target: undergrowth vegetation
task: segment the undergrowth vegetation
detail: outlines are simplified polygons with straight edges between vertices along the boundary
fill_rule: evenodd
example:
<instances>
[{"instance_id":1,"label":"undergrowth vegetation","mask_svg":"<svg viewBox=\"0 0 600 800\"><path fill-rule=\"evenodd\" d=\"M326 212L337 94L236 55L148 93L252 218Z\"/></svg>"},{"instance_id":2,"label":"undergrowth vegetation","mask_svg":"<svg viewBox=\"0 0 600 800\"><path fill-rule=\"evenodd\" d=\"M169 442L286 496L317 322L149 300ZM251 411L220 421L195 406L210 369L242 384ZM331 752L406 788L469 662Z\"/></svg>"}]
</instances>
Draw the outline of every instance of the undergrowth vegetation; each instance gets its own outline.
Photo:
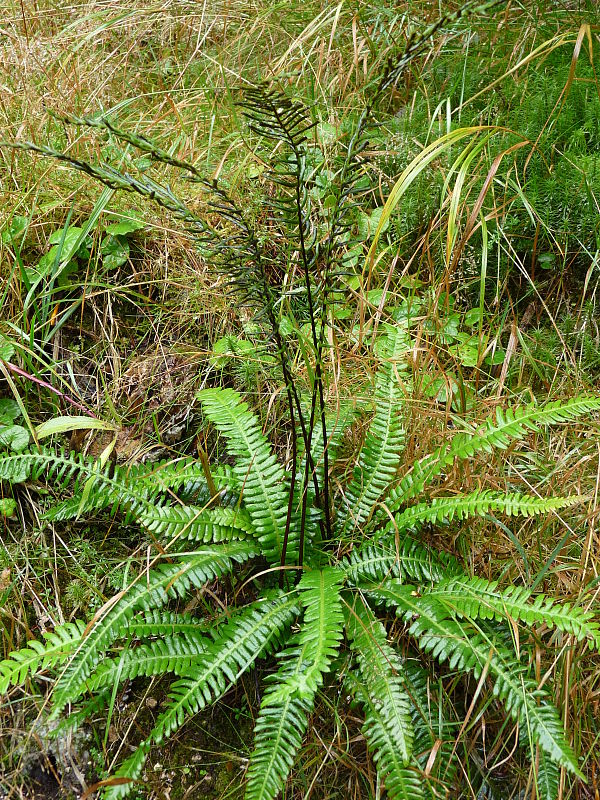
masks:
<instances>
[{"instance_id":1,"label":"undergrowth vegetation","mask_svg":"<svg viewBox=\"0 0 600 800\"><path fill-rule=\"evenodd\" d=\"M2 170L0 369L0 587L4 659L0 661L2 789L10 796L201 797L593 798L598 775L597 430L598 411L598 135L597 34L591 9L539 4L327 4L194 7L171 1L162 9L91 6L74 22L55 8L15 14L2 54L22 70L3 73ZM239 738L207 732L210 719L228 726L233 715Z\"/></svg>"}]
</instances>

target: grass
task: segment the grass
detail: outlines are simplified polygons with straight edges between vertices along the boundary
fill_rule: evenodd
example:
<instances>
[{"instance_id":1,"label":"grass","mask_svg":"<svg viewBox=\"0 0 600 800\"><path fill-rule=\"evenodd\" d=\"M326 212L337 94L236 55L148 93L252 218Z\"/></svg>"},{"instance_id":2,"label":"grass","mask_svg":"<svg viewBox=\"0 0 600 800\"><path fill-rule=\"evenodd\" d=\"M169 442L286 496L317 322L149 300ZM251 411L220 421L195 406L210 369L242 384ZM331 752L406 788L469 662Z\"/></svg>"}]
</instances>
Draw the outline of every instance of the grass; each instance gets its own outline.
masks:
<instances>
[{"instance_id":1,"label":"grass","mask_svg":"<svg viewBox=\"0 0 600 800\"><path fill-rule=\"evenodd\" d=\"M559 398L599 388L597 306L600 183L597 30L591 3L513 5L438 35L426 55L414 62L379 110L380 123L366 153L365 184L353 232L356 257L332 331L334 350L331 368L341 394L364 391L373 362L369 336L412 297L419 346L414 355L414 392L409 403L409 451L415 458L443 440L461 419L481 419L495 407L533 395ZM149 168L131 149L121 153L113 137L63 125L55 115L108 113L122 127L152 136L161 146L220 180L259 219L261 177L269 156L244 128L236 103L245 85L272 78L314 108L321 142L344 140L368 91L369 82L395 43L439 14L438 2L340 4L221 0L211 5L174 0L155 5L94 2L58 7L44 0L32 6L11 3L6 10L0 52L0 140L46 144L78 158L124 159L133 170ZM72 410L63 395L124 428L113 457L133 461L141 448L172 456L218 446L192 415L182 437L168 440L169 416L183 398L156 389L169 381L181 356L183 381L196 388L225 382L248 391L268 427L278 431L280 382L250 347L218 361L218 342L229 335L256 345L259 336L248 313L228 299L225 278L216 274L165 212L124 194L103 193L87 178L34 155L0 149L0 229L21 215L29 225L17 248L23 267L34 268L50 247L49 237L67 222L81 226L93 215L91 258L79 260L64 286L45 279L29 297L11 239L0 242L0 332L16 350L14 361L29 377L2 370L0 396L18 395L33 425ZM462 553L478 574L537 587L571 599L596 590L600 563L597 543L598 429L583 423L578 429L539 436L512 456L511 487L557 495L565 484L591 500L575 520L526 521L518 530L493 517L477 527L455 526L449 545ZM124 570L143 563L142 543L106 519L52 530L38 523L49 487L31 486L19 494L18 516L3 522L0 589L5 653L57 621L86 616L111 595ZM322 698L328 740L312 734L310 754L289 797L376 797L378 791L357 722L346 702ZM554 658L540 648L539 680L552 681L557 701L587 759L588 788L563 780L561 797L584 798L599 779L598 657L558 641ZM477 706L464 721L475 688L456 685L450 672L439 691L455 709L457 745L500 761L512 730L493 707ZM367 257L387 200L403 171L429 144L457 126L496 126L488 140L483 131L465 156L462 142L443 152L415 179L391 214L371 259ZM5 791L24 798L23 753L12 745L43 707L43 698L34 687L25 699L15 695L0 716ZM99 248L106 226L131 215L143 220L145 227L130 234L130 258L109 270ZM495 463L482 459L467 472L457 469L446 476L444 489L476 488L482 475L502 474ZM98 771L111 763L118 745L98 727L94 745ZM160 165L153 174L169 180L197 211L204 202L191 186ZM215 797L236 797L222 773L211 787ZM482 776L466 774L464 797L474 797ZM72 439L74 446L102 451L107 442ZM185 785L165 768L156 772L165 785ZM362 432L358 426L347 451L355 451ZM133 734L140 721L124 712ZM145 688L133 686L133 698L144 698ZM319 199L327 199L327 175ZM141 391L126 389L137 378Z\"/></svg>"}]
</instances>

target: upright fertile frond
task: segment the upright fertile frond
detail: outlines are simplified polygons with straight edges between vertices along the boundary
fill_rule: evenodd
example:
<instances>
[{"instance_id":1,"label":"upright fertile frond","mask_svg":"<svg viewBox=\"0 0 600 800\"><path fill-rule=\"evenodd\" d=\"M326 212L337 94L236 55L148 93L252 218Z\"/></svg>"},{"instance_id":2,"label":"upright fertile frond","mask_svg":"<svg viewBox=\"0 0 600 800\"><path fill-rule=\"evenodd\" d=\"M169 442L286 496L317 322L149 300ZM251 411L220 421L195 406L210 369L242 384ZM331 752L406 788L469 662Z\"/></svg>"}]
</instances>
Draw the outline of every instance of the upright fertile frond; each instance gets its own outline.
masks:
<instances>
[{"instance_id":1,"label":"upright fertile frond","mask_svg":"<svg viewBox=\"0 0 600 800\"><path fill-rule=\"evenodd\" d=\"M581 776L576 759L565 738L562 723L556 709L548 700L546 693L539 689L526 668L502 642L499 637L489 637L468 622L462 622L447 617L442 606L427 596L420 597L414 587L396 584L392 580L375 591L374 596L396 606L398 614L409 622L409 633L418 640L420 648L430 653L442 663L447 662L452 669L473 672L477 681L485 670L494 684L494 695L503 702L508 712L530 731L533 739L550 757L575 774Z\"/></svg>"},{"instance_id":2,"label":"upright fertile frond","mask_svg":"<svg viewBox=\"0 0 600 800\"><path fill-rule=\"evenodd\" d=\"M421 581L438 581L453 575L462 573L461 567L452 556L441 551L435 552L405 533L397 538L391 535L373 542L369 542L353 549L348 557L344 560L343 565L349 580L356 585L385 580L389 578L406 579Z\"/></svg>"},{"instance_id":3,"label":"upright fertile frond","mask_svg":"<svg viewBox=\"0 0 600 800\"><path fill-rule=\"evenodd\" d=\"M132 781L139 777L151 745L158 744L184 724L185 720L216 700L259 658L266 655L278 646L286 628L290 625L298 611L298 601L296 595L257 602L232 617L221 629L218 636L189 668L182 671L182 678L171 686L167 708L159 715L150 734L140 745L138 749L115 773L114 778L126 778ZM133 787L131 783L112 786L106 793L107 800L126 796Z\"/></svg>"},{"instance_id":4,"label":"upright fertile frond","mask_svg":"<svg viewBox=\"0 0 600 800\"><path fill-rule=\"evenodd\" d=\"M600 397L582 395L567 401L555 401L539 407L534 403L509 409L505 412L498 407L496 411L496 421L488 420L480 431L469 433L460 432L448 443L443 445L431 454L420 460L389 495L387 504L392 512L398 511L406 501L419 495L427 484L454 463L454 459L467 459L480 452L492 452L494 448L505 449L513 441L524 438L528 433L540 430L546 426L570 421L592 412L600 410Z\"/></svg>"},{"instance_id":5,"label":"upright fertile frond","mask_svg":"<svg viewBox=\"0 0 600 800\"><path fill-rule=\"evenodd\" d=\"M385 337L381 354L384 362L378 373L375 395L376 410L364 442L352 480L346 491L346 512L340 535L345 536L362 526L371 516L378 500L384 495L397 473L404 444L404 432L402 414L403 387L400 373L406 368L403 360L410 347L410 340L405 328L398 326Z\"/></svg>"},{"instance_id":6,"label":"upright fertile frond","mask_svg":"<svg viewBox=\"0 0 600 800\"><path fill-rule=\"evenodd\" d=\"M238 393L230 389L207 389L200 392L198 396L205 414L220 432L226 437L229 450L236 458L234 472L243 488L244 505L247 510L264 554L271 563L279 563L285 535L288 501L286 477L260 427L256 416L248 410L247 404L242 401ZM288 542L288 555L291 559L297 552L297 540L290 536Z\"/></svg>"},{"instance_id":7,"label":"upright fertile frond","mask_svg":"<svg viewBox=\"0 0 600 800\"><path fill-rule=\"evenodd\" d=\"M460 494L450 497L436 497L430 501L411 506L395 516L393 521L386 526L385 533L417 528L427 523L434 524L449 523L455 518L460 520L475 516L481 516L491 511L513 516L531 517L545 514L580 503L583 498L577 496L571 497L553 497L545 498L519 493L505 493L486 490L477 490L467 495Z\"/></svg>"},{"instance_id":8,"label":"upright fertile frond","mask_svg":"<svg viewBox=\"0 0 600 800\"><path fill-rule=\"evenodd\" d=\"M525 588L516 586L510 586L503 590L498 590L498 581L489 581L476 577L458 576L441 582L426 592L426 596L433 599L445 607L450 614L471 619L492 619L503 620L509 617L516 621L520 621L528 625L544 624L551 628L556 628L580 640L589 640L595 649L600 649L600 624L594 619L595 613L567 603L560 603L540 594L532 600L532 593Z\"/></svg>"},{"instance_id":9,"label":"upright fertile frond","mask_svg":"<svg viewBox=\"0 0 600 800\"><path fill-rule=\"evenodd\" d=\"M367 713L367 721L363 730L375 753L375 760L389 761L386 755L387 742L392 742L394 752L405 766L410 762L414 735L411 717L411 705L401 680L402 664L397 652L388 644L385 629L361 596L356 594L346 612L346 627L357 662L360 683L363 688L361 700L368 696L368 706L377 710L377 718ZM394 772L392 767L389 772L380 771L388 792L393 796Z\"/></svg>"},{"instance_id":10,"label":"upright fertile frond","mask_svg":"<svg viewBox=\"0 0 600 800\"><path fill-rule=\"evenodd\" d=\"M285 142L291 149L298 149L306 139L306 133L314 127L316 123L311 120L308 109L301 103L292 101L279 90L269 90L266 86L250 87L244 91L244 99L241 105L250 128L261 137L273 140Z\"/></svg>"},{"instance_id":11,"label":"upright fertile frond","mask_svg":"<svg viewBox=\"0 0 600 800\"><path fill-rule=\"evenodd\" d=\"M57 716L67 703L77 698L85 688L85 682L100 659L102 654L114 640L126 634L128 623L136 610L160 607L171 597L182 595L192 587L199 588L211 579L231 570L234 563L242 562L255 555L255 545L249 542L238 542L206 547L171 563L159 564L142 575L108 603L96 616L75 655L57 682L53 697L54 704L53 715Z\"/></svg>"},{"instance_id":12,"label":"upright fertile frond","mask_svg":"<svg viewBox=\"0 0 600 800\"><path fill-rule=\"evenodd\" d=\"M34 675L66 660L77 648L80 643L85 624L80 621L59 626L52 631L43 633L44 641L31 640L26 647L11 652L8 657L0 662L0 694L4 694L11 685L20 685L24 683L28 675Z\"/></svg>"}]
</instances>

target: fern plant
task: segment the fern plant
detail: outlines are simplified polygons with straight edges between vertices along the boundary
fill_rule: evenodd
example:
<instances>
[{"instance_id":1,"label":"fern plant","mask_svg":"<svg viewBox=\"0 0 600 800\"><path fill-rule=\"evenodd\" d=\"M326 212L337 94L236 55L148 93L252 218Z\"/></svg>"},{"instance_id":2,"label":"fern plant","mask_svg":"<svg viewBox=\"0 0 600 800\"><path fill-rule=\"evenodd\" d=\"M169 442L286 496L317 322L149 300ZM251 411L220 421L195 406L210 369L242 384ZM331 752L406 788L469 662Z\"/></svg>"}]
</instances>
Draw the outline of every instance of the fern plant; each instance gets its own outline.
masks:
<instances>
[{"instance_id":1,"label":"fern plant","mask_svg":"<svg viewBox=\"0 0 600 800\"><path fill-rule=\"evenodd\" d=\"M0 691L51 668L57 676L52 698L55 718L77 703L107 700L115 684L140 676L174 674L167 700L152 729L114 775L120 779L104 791L107 798L124 797L139 781L149 750L174 734L190 716L215 702L261 659L274 667L265 684L247 775L246 798L256 800L276 797L283 788L306 733L317 692L336 674L364 715L363 732L390 798L433 797L452 777L452 749L442 747L434 763L424 770L438 737L432 722L427 667L405 654L420 652L484 682L520 727L522 741L540 749L535 762L540 796L556 796L559 766L579 776L579 768L548 690L539 688L524 647L517 653L510 626L560 631L595 648L600 647L600 626L589 610L533 594L523 587L500 588L497 583L469 575L452 555L433 551L418 539L424 524L444 524L493 511L507 515L534 516L573 506L580 497L540 497L480 490L466 495L428 498L427 488L452 462L520 440L528 433L600 410L599 397L578 397L566 402L515 407L470 433L461 433L434 453L416 462L401 480L394 480L402 465L402 376L409 343L405 327L387 332L376 384L377 405L349 484L332 497L333 541L322 540L317 508L305 516L304 563L298 566L301 517L295 503L288 521L289 471L278 462L256 418L238 393L230 389L205 389L199 395L204 414L224 438L235 463L230 470L214 470L212 497L193 460L151 469L117 467L113 477L103 475L92 460L45 451L6 455L0 462L0 480L15 482L41 476L74 475L76 488L95 483L86 500L86 511L103 506L120 508L151 532L160 549L151 566L101 609L89 624L69 624L0 662ZM208 621L172 610L169 603L228 573L241 584L257 574L262 587L222 617ZM391 641L385 628L391 611L405 622L401 640ZM77 502L59 506L61 519L78 514ZM173 503L172 488L186 485L186 502ZM352 547L340 550L339 540L359 528ZM277 585L287 529L283 588Z\"/></svg>"},{"instance_id":2,"label":"fern plant","mask_svg":"<svg viewBox=\"0 0 600 800\"><path fill-rule=\"evenodd\" d=\"M135 521L152 536L156 554L144 570L98 611L89 624L72 623L0 662L0 688L4 691L45 670L53 670L52 715L83 719L109 702L115 686L134 677L173 674L167 700L152 727L103 788L105 798L125 797L141 780L149 750L173 735L193 715L217 701L260 661L269 668L255 727L254 745L247 771L246 800L267 800L281 793L304 740L318 693L334 680L362 711L364 735L389 798L434 797L453 786L457 756L444 723L443 703L429 691L429 658L474 678L490 689L519 727L522 744L530 749L539 794L549 799L557 794L559 769L581 774L549 692L538 686L527 653L525 629L557 630L594 648L600 647L600 626L589 610L471 576L453 555L431 549L419 535L425 525L443 525L492 511L509 516L539 516L575 505L580 497L541 497L482 489L469 494L431 497L437 478L457 461L505 447L533 432L600 410L600 397L583 396L561 403L519 406L499 413L479 429L460 433L412 466L404 460L404 398L409 394L408 355L413 346L410 329L402 321L387 327L379 342L372 418L349 479L332 481L334 458L352 411L329 409L325 358L330 314L341 274L348 269L347 247L367 138L380 97L441 26L453 25L463 12L491 5L468 4L416 35L372 82L367 103L334 166L326 215L314 206L314 145L308 139L314 123L307 108L265 85L248 92L242 104L251 130L274 151L263 230L224 188L205 180L193 164L181 161L146 138L123 131L107 118L66 118L67 122L98 128L156 161L179 170L205 194L216 226L191 211L172 189L145 174L131 175L106 164L92 164L35 144L17 145L63 161L111 187L145 196L172 212L196 238L264 326L270 355L278 360L289 416L290 458L280 462L257 417L236 390L207 388L198 395L204 416L225 441L233 466L210 468L189 458L164 465L108 468L84 457L42 449L0 456L0 480L12 483L43 479L73 494L47 513L48 519L63 520L103 509ZM179 612L177 601L223 577L237 584L236 604L209 619ZM296 354L304 359L306 385L295 376ZM402 636L391 637L387 625L396 616L402 624Z\"/></svg>"}]
</instances>

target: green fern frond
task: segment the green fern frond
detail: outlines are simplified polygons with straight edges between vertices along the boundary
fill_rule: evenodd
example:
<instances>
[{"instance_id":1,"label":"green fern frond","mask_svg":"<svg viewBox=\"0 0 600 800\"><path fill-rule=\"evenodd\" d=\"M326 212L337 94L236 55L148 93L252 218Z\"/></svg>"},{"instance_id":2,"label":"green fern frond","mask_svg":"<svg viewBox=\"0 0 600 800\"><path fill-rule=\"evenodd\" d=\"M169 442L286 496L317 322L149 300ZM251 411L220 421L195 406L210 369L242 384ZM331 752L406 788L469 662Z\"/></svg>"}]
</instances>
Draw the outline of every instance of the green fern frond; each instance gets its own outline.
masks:
<instances>
[{"instance_id":1,"label":"green fern frond","mask_svg":"<svg viewBox=\"0 0 600 800\"><path fill-rule=\"evenodd\" d=\"M85 628L85 623L78 621L59 626L52 631L43 633L44 641L31 640L26 647L11 652L8 657L0 662L0 694L4 694L11 685L22 685L29 675L34 675L44 670L52 667L64 661L75 652L81 641L82 634Z\"/></svg>"},{"instance_id":2,"label":"green fern frond","mask_svg":"<svg viewBox=\"0 0 600 800\"><path fill-rule=\"evenodd\" d=\"M426 591L426 596L443 605L448 612L461 617L487 619L504 620L508 617L528 625L543 624L574 636L578 640L589 640L596 649L600 649L600 623L594 620L596 615L592 612L568 603L559 603L541 594L532 599L532 593L525 588L516 586L510 586L503 590L498 590L498 582L464 576L452 578L439 583L434 587Z\"/></svg>"},{"instance_id":3,"label":"green fern frond","mask_svg":"<svg viewBox=\"0 0 600 800\"><path fill-rule=\"evenodd\" d=\"M172 684L167 707L159 716L150 734L140 745L138 749L116 772L114 777L131 781L110 788L105 794L107 800L113 800L126 796L133 787L133 782L140 776L147 754L153 744L159 744L185 723L186 719L217 700L258 659L273 651L281 642L283 634L298 613L299 605L297 595L291 595L257 602L232 617L221 629L218 636L188 670L184 670L181 679Z\"/></svg>"},{"instance_id":4,"label":"green fern frond","mask_svg":"<svg viewBox=\"0 0 600 800\"><path fill-rule=\"evenodd\" d=\"M256 726L255 747L250 760L246 800L272 800L283 788L308 724L308 714L312 709L316 692L337 653L343 633L343 614L339 592L344 576L340 571L331 568L305 573L299 584L300 600L304 613L301 631L291 640L287 649L280 656L284 661L273 679L274 686L265 694Z\"/></svg>"},{"instance_id":5,"label":"green fern frond","mask_svg":"<svg viewBox=\"0 0 600 800\"><path fill-rule=\"evenodd\" d=\"M225 507L216 507L208 510L189 505L170 505L166 504L145 508L134 515L138 522L157 536L171 539L175 538L205 543L213 543L243 539L247 539L255 533L248 512L244 509Z\"/></svg>"},{"instance_id":6,"label":"green fern frond","mask_svg":"<svg viewBox=\"0 0 600 800\"><path fill-rule=\"evenodd\" d=\"M494 695L503 702L508 712L528 728L534 741L553 759L576 775L581 776L575 756L565 739L562 723L555 707L548 701L546 693L539 689L535 681L529 676L527 668L516 659L497 637L494 641L469 623L446 618L440 605L426 596L421 598L413 587L395 584L391 581L374 591L374 596L396 606L399 614L410 622L409 633L417 639L421 649L432 654L441 663L447 662L451 668L471 672L479 680L485 669L494 683Z\"/></svg>"},{"instance_id":7,"label":"green fern frond","mask_svg":"<svg viewBox=\"0 0 600 800\"><path fill-rule=\"evenodd\" d=\"M374 740L381 740L383 747L388 740L394 743L393 748L405 767L410 761L414 734L411 717L411 705L402 683L402 663L396 652L388 643L385 629L363 598L357 595L346 611L346 629L351 642L351 647L356 656L362 690L361 701L366 694L369 700L368 707L377 708L377 719L373 730L368 720L363 731L374 750L377 758L378 748ZM389 792L388 777L390 785L394 782L393 773L387 774L380 773ZM380 726L386 728L386 735L379 731Z\"/></svg>"},{"instance_id":8,"label":"green fern frond","mask_svg":"<svg viewBox=\"0 0 600 800\"><path fill-rule=\"evenodd\" d=\"M248 767L248 782L244 800L273 800L283 788L293 765L295 756L301 746L308 724L308 701L291 693L274 703L270 703L270 697L266 693L255 727L255 743Z\"/></svg>"},{"instance_id":9,"label":"green fern frond","mask_svg":"<svg viewBox=\"0 0 600 800\"><path fill-rule=\"evenodd\" d=\"M271 447L261 430L256 416L248 410L247 404L242 401L238 393L230 389L205 389L198 394L204 413L221 433L226 437L230 451L237 459L234 472L243 488L244 503L264 552L270 563L279 563L281 556L285 533L288 501L285 473L272 452ZM287 555L291 559L297 554L297 539L291 536L288 542Z\"/></svg>"},{"instance_id":10,"label":"green fern frond","mask_svg":"<svg viewBox=\"0 0 600 800\"><path fill-rule=\"evenodd\" d=\"M160 675L171 672L179 675L191 666L206 649L211 640L200 636L193 637L187 636L170 636L133 647L124 649L121 656L111 659L104 659L93 674L86 679L86 687L88 691L93 691L141 676Z\"/></svg>"},{"instance_id":11,"label":"green fern frond","mask_svg":"<svg viewBox=\"0 0 600 800\"><path fill-rule=\"evenodd\" d=\"M401 579L409 578L418 581L438 581L463 572L461 567L451 555L440 551L434 551L406 534L402 534L398 539L390 535L384 540L369 542L352 550L350 554L342 563L349 580L357 586L365 582L382 581L391 577Z\"/></svg>"},{"instance_id":12,"label":"green fern frond","mask_svg":"<svg viewBox=\"0 0 600 800\"><path fill-rule=\"evenodd\" d=\"M434 783L437 791L432 791L431 786L427 783L427 795L432 797L443 796L450 796L450 784L454 781L458 767L454 754L453 740L455 735L446 719L430 672L415 658L406 658L403 663L402 679L407 693L411 699L412 711L412 720L414 729L413 760L418 763L423 773L427 770L427 779ZM435 760L431 762L430 757L435 747Z\"/></svg>"},{"instance_id":13,"label":"green fern frond","mask_svg":"<svg viewBox=\"0 0 600 800\"><path fill-rule=\"evenodd\" d=\"M57 682L53 697L54 704L53 717L57 716L67 703L77 698L84 688L86 680L100 659L103 651L107 649L115 639L126 635L128 623L136 610L160 607L171 597L181 596L192 587L199 588L210 580L232 570L233 563L240 563L255 555L255 547L249 542L237 542L208 547L171 563L158 565L140 577L112 600L96 615L90 631L82 640L77 652Z\"/></svg>"},{"instance_id":14,"label":"green fern frond","mask_svg":"<svg viewBox=\"0 0 600 800\"><path fill-rule=\"evenodd\" d=\"M385 716L361 683L351 674L345 676L345 684L351 693L364 709L365 715L365 722L362 729L370 749L373 753L373 759L377 767L378 773L382 776L388 796L393 800L419 800L424 797L423 787L425 782L419 772L404 762L399 751L396 746L396 742L385 723Z\"/></svg>"},{"instance_id":15,"label":"green fern frond","mask_svg":"<svg viewBox=\"0 0 600 800\"><path fill-rule=\"evenodd\" d=\"M589 413L600 410L600 397L582 395L567 401L556 401L539 406L534 403L523 406L517 406L504 411L498 407L495 420L488 420L480 431L469 433L460 432L449 442L443 445L433 453L421 459L390 494L387 503L391 511L395 512L410 499L417 497L430 482L452 464L456 458L463 459L469 458L480 452L491 452L495 449L506 449L512 441L524 438L529 433L538 431L547 426L571 421Z\"/></svg>"},{"instance_id":16,"label":"green fern frond","mask_svg":"<svg viewBox=\"0 0 600 800\"><path fill-rule=\"evenodd\" d=\"M455 518L462 520L474 516L481 516L491 511L513 516L530 517L545 514L580 503L584 498L578 496L568 497L553 497L545 498L519 493L504 493L487 490L476 490L470 494L447 497L437 497L428 502L421 503L406 509L394 517L394 522L390 522L384 530L388 533L396 529L400 531L417 528L427 523L434 524L449 523Z\"/></svg>"},{"instance_id":17,"label":"green fern frond","mask_svg":"<svg viewBox=\"0 0 600 800\"><path fill-rule=\"evenodd\" d=\"M21 453L0 458L0 479L12 483L22 482L28 478L36 480L45 472L47 481L52 484L58 489L65 489L71 479L83 473L86 479L92 475L97 475L99 481L108 477L110 466L100 469L96 461L75 453L57 453L47 448L40 448L39 451Z\"/></svg>"},{"instance_id":18,"label":"green fern frond","mask_svg":"<svg viewBox=\"0 0 600 800\"><path fill-rule=\"evenodd\" d=\"M378 501L385 493L397 474L404 445L404 431L401 410L403 387L399 374L404 366L403 358L412 345L405 327L398 326L386 335L381 354L385 364L379 369L375 394L376 411L368 431L351 481L346 491L345 517L340 533L342 537L359 528L370 518Z\"/></svg>"},{"instance_id":19,"label":"green fern frond","mask_svg":"<svg viewBox=\"0 0 600 800\"><path fill-rule=\"evenodd\" d=\"M188 636L195 639L214 628L214 620L197 618L189 614L182 614L162 609L151 609L138 616L134 616L127 624L127 635L141 639L151 637Z\"/></svg>"},{"instance_id":20,"label":"green fern frond","mask_svg":"<svg viewBox=\"0 0 600 800\"><path fill-rule=\"evenodd\" d=\"M535 777L535 786L537 791L539 800L557 800L559 795L560 777L560 767L556 762L549 758L545 752L540 750ZM531 759L535 765L536 758Z\"/></svg>"}]
</instances>

